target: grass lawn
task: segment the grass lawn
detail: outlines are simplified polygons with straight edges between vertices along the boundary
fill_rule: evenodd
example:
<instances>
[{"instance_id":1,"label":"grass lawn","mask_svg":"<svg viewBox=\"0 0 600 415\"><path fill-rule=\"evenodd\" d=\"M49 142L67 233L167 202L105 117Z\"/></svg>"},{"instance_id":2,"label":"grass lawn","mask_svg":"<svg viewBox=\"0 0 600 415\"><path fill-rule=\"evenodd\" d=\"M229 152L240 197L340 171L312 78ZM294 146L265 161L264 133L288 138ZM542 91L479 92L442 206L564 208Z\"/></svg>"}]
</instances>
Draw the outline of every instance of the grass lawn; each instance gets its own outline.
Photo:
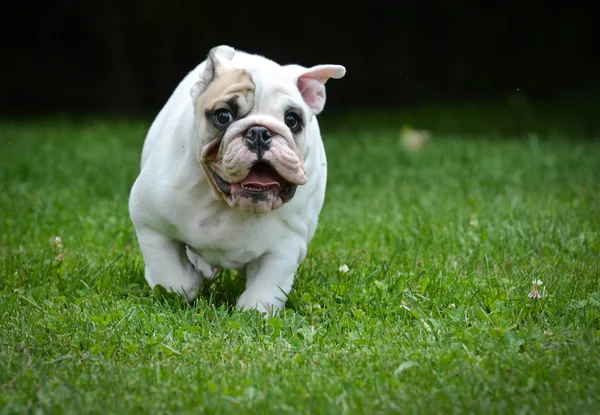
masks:
<instances>
[{"instance_id":1,"label":"grass lawn","mask_svg":"<svg viewBox=\"0 0 600 415\"><path fill-rule=\"evenodd\" d=\"M243 279L224 271L193 305L149 289L143 277L143 264L127 209L128 192L138 170L141 145L150 120L81 120L3 121L0 125L0 413L426 413L600 413L600 143L563 133L533 131L514 134L474 131L460 135L460 120L433 131L431 141L418 152L407 151L398 137L403 117L361 123L334 116L323 128L329 163L328 193L317 233L282 316L268 319L231 309L243 288ZM541 280L540 299L529 298L533 280ZM433 124L439 114L429 111Z\"/></svg>"}]
</instances>

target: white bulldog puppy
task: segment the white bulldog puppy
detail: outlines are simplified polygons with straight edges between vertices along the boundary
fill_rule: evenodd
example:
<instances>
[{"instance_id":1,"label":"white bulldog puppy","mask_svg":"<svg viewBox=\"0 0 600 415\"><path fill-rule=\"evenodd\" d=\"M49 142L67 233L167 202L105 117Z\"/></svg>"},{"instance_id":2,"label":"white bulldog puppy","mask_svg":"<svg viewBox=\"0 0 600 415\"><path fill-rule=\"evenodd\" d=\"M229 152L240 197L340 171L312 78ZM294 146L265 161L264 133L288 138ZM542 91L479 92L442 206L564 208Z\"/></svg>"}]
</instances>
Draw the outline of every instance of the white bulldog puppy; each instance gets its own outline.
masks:
<instances>
[{"instance_id":1,"label":"white bulldog puppy","mask_svg":"<svg viewBox=\"0 0 600 415\"><path fill-rule=\"evenodd\" d=\"M306 256L308 244L314 235L325 194L327 170L325 153L316 116L322 111L325 103L325 84L329 78L343 78L346 69L338 65L320 65L309 68L296 65L280 65L264 57L235 50L228 46L219 46L209 51L208 58L183 79L151 125L143 147L140 173L132 188L129 208L145 263L145 277L151 287L159 285L181 294L189 301L193 300L204 279L211 278L217 268L237 269L247 277L246 288L238 300L240 309L256 309L272 313L283 307L293 284L296 269Z\"/></svg>"}]
</instances>

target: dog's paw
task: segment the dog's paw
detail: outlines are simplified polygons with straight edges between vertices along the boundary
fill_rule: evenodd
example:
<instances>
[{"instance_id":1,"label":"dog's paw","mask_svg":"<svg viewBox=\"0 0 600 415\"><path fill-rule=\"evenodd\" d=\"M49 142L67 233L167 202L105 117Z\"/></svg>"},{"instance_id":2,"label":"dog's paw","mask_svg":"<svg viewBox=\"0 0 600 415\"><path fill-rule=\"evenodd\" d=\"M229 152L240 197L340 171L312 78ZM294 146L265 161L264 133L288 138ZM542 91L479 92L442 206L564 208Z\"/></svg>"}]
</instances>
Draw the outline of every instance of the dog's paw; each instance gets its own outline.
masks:
<instances>
[{"instance_id":1,"label":"dog's paw","mask_svg":"<svg viewBox=\"0 0 600 415\"><path fill-rule=\"evenodd\" d=\"M270 301L261 296L258 296L249 291L245 291L238 300L237 304L237 308L243 311L256 310L260 312L260 313L264 313L266 317L274 316L279 310L283 309L284 303L276 298Z\"/></svg>"}]
</instances>

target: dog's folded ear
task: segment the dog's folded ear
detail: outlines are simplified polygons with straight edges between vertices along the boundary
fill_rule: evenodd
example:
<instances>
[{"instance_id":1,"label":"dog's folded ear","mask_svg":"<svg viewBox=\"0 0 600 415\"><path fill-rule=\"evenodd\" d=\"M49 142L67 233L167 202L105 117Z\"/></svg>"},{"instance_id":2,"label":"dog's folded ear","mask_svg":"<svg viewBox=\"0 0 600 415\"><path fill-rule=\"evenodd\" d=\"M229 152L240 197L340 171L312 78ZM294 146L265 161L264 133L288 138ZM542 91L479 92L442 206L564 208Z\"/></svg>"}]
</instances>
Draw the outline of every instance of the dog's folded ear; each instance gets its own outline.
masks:
<instances>
[{"instance_id":1,"label":"dog's folded ear","mask_svg":"<svg viewBox=\"0 0 600 415\"><path fill-rule=\"evenodd\" d=\"M223 64L223 62L231 60L235 54L235 49L226 45L223 45L212 48L209 52L203 72L200 75L199 79L192 87L190 91L192 98L195 98L205 90L218 73Z\"/></svg>"},{"instance_id":2,"label":"dog's folded ear","mask_svg":"<svg viewBox=\"0 0 600 415\"><path fill-rule=\"evenodd\" d=\"M341 78L345 75L346 70L343 66L337 65L319 65L309 68L305 68L296 65L291 66L296 73L297 79L297 86L303 98L315 115L320 113L323 109L326 101L325 83L331 78L337 79Z\"/></svg>"}]
</instances>

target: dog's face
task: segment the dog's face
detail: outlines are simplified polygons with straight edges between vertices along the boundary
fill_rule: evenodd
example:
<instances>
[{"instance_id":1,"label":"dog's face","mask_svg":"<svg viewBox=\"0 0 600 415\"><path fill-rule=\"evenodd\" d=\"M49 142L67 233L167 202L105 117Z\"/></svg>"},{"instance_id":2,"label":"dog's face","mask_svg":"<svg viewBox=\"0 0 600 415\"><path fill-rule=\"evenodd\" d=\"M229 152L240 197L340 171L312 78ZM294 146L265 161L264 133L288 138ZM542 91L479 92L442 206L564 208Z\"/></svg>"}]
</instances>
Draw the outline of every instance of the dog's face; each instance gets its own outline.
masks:
<instances>
[{"instance_id":1,"label":"dog's face","mask_svg":"<svg viewBox=\"0 0 600 415\"><path fill-rule=\"evenodd\" d=\"M308 149L307 128L314 116L322 110L325 102L325 82L330 78L341 78L346 71L343 67L335 65L320 65L309 69L294 65L281 66L260 56L237 53L226 45L210 50L205 69L191 91L200 143L199 161L217 197L221 197L232 207L251 213L265 213L278 208L293 198L297 187L307 182L304 161Z\"/></svg>"}]
</instances>

